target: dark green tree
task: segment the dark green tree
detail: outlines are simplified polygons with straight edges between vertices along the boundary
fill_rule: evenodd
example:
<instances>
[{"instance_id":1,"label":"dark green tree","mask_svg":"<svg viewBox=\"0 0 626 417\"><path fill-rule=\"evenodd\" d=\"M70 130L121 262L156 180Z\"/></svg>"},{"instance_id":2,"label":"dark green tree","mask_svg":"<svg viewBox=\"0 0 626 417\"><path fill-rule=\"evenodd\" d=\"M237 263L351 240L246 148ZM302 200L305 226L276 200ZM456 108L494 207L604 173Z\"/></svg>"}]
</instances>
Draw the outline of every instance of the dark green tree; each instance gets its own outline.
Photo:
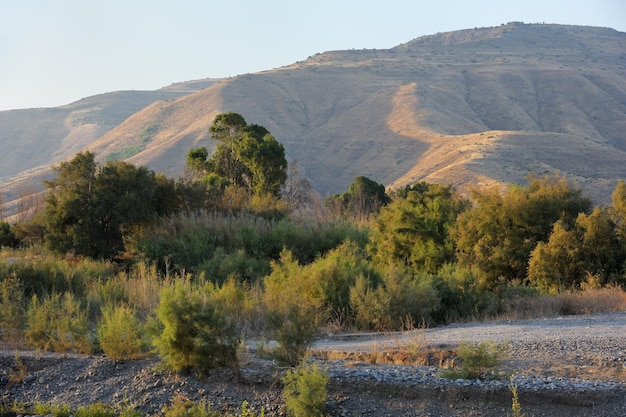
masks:
<instances>
[{"instance_id":1,"label":"dark green tree","mask_svg":"<svg viewBox=\"0 0 626 417\"><path fill-rule=\"evenodd\" d=\"M195 176L205 175L209 169L207 161L209 155L207 149L204 147L200 147L198 148L194 148L188 151L187 155L186 166L187 171L191 173Z\"/></svg>"},{"instance_id":2,"label":"dark green tree","mask_svg":"<svg viewBox=\"0 0 626 417\"><path fill-rule=\"evenodd\" d=\"M97 164L93 153L87 152L76 155L71 161L61 163L56 170L58 178L45 182L48 189L46 200L46 231L45 240L48 247L58 253L73 252L78 255L109 259L124 250L124 234L139 226L147 223L160 214L169 214L175 205L166 196L171 183L162 178L158 179L151 170L120 161L111 161L102 167Z\"/></svg>"},{"instance_id":3,"label":"dark green tree","mask_svg":"<svg viewBox=\"0 0 626 417\"><path fill-rule=\"evenodd\" d=\"M70 251L76 248L87 249L81 246L86 239L94 233L90 218L91 214L93 186L95 182L97 167L94 154L90 152L84 152L76 155L71 161L63 162L56 168L57 178L44 183L48 189L45 206L47 231L45 237L46 246L59 253Z\"/></svg>"},{"instance_id":4,"label":"dark green tree","mask_svg":"<svg viewBox=\"0 0 626 417\"><path fill-rule=\"evenodd\" d=\"M281 187L287 179L287 163L284 148L270 133L265 127L257 125L248 125L241 115L234 113L226 113L217 115L209 130L213 140L218 142L215 151L206 162L208 172L212 172L228 180L231 184L245 189L249 192L261 195L270 194L275 196L279 195ZM188 165L202 166L202 150L196 149L188 157Z\"/></svg>"},{"instance_id":5,"label":"dark green tree","mask_svg":"<svg viewBox=\"0 0 626 417\"><path fill-rule=\"evenodd\" d=\"M326 199L325 203L326 207L336 214L353 218L367 218L373 213L378 213L381 207L389 203L391 200L385 189L384 185L378 183L364 176L359 176L354 179L347 192L335 195Z\"/></svg>"},{"instance_id":6,"label":"dark green tree","mask_svg":"<svg viewBox=\"0 0 626 417\"><path fill-rule=\"evenodd\" d=\"M457 259L462 267L474 267L480 272L482 283L489 288L494 288L502 280L526 280L528 262L531 252L539 242L546 242L556 221L561 220L566 228L572 227L579 213L587 213L591 207L591 201L582 195L582 191L574 187L561 175L540 177L529 177L529 184L525 187L511 185L505 195L496 190L473 191L472 195L475 205L459 217L454 229L454 237L457 248Z\"/></svg>"},{"instance_id":7,"label":"dark green tree","mask_svg":"<svg viewBox=\"0 0 626 417\"><path fill-rule=\"evenodd\" d=\"M446 186L421 182L398 192L396 197L390 204L382 208L373 226L370 241L370 254L381 263L396 263L409 267L415 272L436 272L443 264L454 261L455 251L454 243L449 234L449 230L454 224L458 215L469 206L469 202L460 197L451 186Z\"/></svg>"},{"instance_id":8,"label":"dark green tree","mask_svg":"<svg viewBox=\"0 0 626 417\"><path fill-rule=\"evenodd\" d=\"M16 247L20 240L17 239L11 224L0 220L0 247Z\"/></svg>"}]
</instances>

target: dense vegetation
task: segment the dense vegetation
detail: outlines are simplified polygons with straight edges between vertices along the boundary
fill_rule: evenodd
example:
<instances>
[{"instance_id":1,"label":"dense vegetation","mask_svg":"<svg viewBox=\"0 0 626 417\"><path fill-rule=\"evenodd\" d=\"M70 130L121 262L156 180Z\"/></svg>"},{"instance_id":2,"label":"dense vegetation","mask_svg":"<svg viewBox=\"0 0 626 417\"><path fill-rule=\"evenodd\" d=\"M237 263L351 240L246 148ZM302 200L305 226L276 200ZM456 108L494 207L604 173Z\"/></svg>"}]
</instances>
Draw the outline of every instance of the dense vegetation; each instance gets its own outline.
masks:
<instances>
[{"instance_id":1,"label":"dense vegetation","mask_svg":"<svg viewBox=\"0 0 626 417\"><path fill-rule=\"evenodd\" d=\"M287 165L283 148L263 126L248 125L240 115L229 113L217 116L210 130L219 146L210 157L205 147L189 150L186 175L177 181L125 162L109 161L101 167L92 153L82 153L57 168L57 178L49 182L45 208L24 224L1 224L0 239L7 261L0 264L0 326L4 340L52 350L102 351L115 358L135 358L156 350L170 368L182 371L226 365L236 367L237 343L243 335L268 335L280 343L275 355L296 366L321 328L391 330L418 323L441 323L517 313L541 296L624 285L626 261L626 184L617 184L611 207L593 207L591 201L562 176L529 177L527 186L510 186L506 192L476 189L468 200L448 186L423 182L387 193L381 184L359 176L345 193L327 198L324 204L317 204L307 181Z\"/></svg>"}]
</instances>

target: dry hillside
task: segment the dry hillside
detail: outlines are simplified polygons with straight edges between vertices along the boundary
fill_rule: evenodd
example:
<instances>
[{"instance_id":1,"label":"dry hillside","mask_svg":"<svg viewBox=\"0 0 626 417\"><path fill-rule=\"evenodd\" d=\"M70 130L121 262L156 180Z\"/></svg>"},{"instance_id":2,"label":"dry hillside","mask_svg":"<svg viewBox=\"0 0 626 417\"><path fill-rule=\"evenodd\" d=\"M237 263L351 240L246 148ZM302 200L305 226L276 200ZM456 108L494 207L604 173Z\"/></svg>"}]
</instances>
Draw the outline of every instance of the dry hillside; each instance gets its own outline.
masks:
<instances>
[{"instance_id":1,"label":"dry hillside","mask_svg":"<svg viewBox=\"0 0 626 417\"><path fill-rule=\"evenodd\" d=\"M215 114L226 111L240 112L248 121L266 126L285 146L290 159L295 159L320 193L327 194L345 191L355 176L363 175L387 185L400 186L421 180L449 182L464 190L473 185L498 185L523 182L529 173L541 174L558 171L575 180L598 202L606 202L617 181L626 177L626 34L607 28L511 23L497 27L465 30L422 37L387 50L358 50L325 52L289 66L200 85L205 89L173 99L154 102L122 121L100 137L82 124L71 137L51 134L51 130L42 126L37 142L48 149L42 156L36 147L14 145L21 151L16 159L27 169L52 164L83 147L95 151L101 159L119 157L177 177L182 171L187 150L196 146L212 147L207 130ZM0 138L7 138L6 119L15 130L20 112L1 112L0 117ZM0 176L6 178L24 173L3 170ZM160 90L159 94L175 93L176 88ZM29 129L35 130L38 124L29 119ZM103 113L116 112L114 104ZM37 111L63 112L64 108ZM36 164L27 162L38 157Z\"/></svg>"}]
</instances>

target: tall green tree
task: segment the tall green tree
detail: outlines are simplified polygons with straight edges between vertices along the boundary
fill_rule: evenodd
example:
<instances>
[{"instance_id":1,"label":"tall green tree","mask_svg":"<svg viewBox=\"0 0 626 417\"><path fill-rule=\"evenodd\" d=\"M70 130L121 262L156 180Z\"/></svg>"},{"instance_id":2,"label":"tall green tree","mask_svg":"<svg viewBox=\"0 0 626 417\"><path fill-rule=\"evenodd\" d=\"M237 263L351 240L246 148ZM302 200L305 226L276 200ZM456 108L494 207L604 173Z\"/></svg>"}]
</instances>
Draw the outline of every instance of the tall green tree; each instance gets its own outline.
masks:
<instances>
[{"instance_id":1,"label":"tall green tree","mask_svg":"<svg viewBox=\"0 0 626 417\"><path fill-rule=\"evenodd\" d=\"M95 258L112 258L124 249L124 233L139 225L146 224L160 214L166 214L174 208L166 195L171 183L157 176L146 168L119 161L110 161L104 167L97 164L93 153L87 152L76 155L72 160L61 163L56 170L58 178L45 182L48 192L46 199L46 231L45 240L48 248L61 253L69 252Z\"/></svg>"},{"instance_id":2,"label":"tall green tree","mask_svg":"<svg viewBox=\"0 0 626 417\"><path fill-rule=\"evenodd\" d=\"M473 208L460 215L453 232L457 248L457 259L462 267L474 267L480 273L483 284L492 289L502 280L526 280L528 262L531 252L539 242L546 242L556 221L561 220L566 227L572 227L579 213L587 213L591 207L590 199L582 195L582 191L574 187L561 175L540 177L529 176L529 183L526 187L512 186L503 194L496 190L473 191L472 196L475 203Z\"/></svg>"},{"instance_id":3,"label":"tall green tree","mask_svg":"<svg viewBox=\"0 0 626 417\"><path fill-rule=\"evenodd\" d=\"M455 251L454 243L449 234L449 230L454 224L458 215L469 206L469 202L460 197L451 186L421 182L398 192L395 199L382 209L373 226L370 241L370 251L373 257L382 263L394 262L411 268L415 272L436 272L443 264L454 261Z\"/></svg>"},{"instance_id":4,"label":"tall green tree","mask_svg":"<svg viewBox=\"0 0 626 417\"><path fill-rule=\"evenodd\" d=\"M207 151L203 148L199 148L188 154L188 166L201 169L206 168L207 172L212 172L228 180L231 184L245 189L252 193L260 195L270 194L278 197L281 188L287 179L287 163L284 148L265 127L257 125L248 125L241 115L232 112L217 115L214 120L209 130L213 140L218 142L215 151L204 164L203 157Z\"/></svg>"}]
</instances>

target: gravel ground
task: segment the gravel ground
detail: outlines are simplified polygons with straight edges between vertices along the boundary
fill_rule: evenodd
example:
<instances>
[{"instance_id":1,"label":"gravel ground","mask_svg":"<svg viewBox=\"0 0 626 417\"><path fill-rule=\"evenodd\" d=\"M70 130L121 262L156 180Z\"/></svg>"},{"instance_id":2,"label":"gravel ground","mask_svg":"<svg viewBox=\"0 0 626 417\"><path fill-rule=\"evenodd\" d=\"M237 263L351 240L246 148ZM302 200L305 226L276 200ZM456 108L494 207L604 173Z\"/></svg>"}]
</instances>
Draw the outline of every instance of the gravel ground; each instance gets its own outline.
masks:
<instances>
[{"instance_id":1,"label":"gravel ground","mask_svg":"<svg viewBox=\"0 0 626 417\"><path fill-rule=\"evenodd\" d=\"M463 324L401 333L329 336L315 343L314 351L368 352L397 347L416 342L423 346L452 351L460 342L492 341L509 344L508 354L503 369L513 374L525 416L626 416L626 312L620 312L525 321ZM0 386L3 401L50 402L77 406L101 401L110 404L131 404L147 415L158 415L176 397L197 401L207 399L214 409L235 412L245 399L256 412L264 408L267 415L285 415L280 394L280 377L285 370L250 353L242 365L240 378L229 370L217 370L204 379L173 374L159 369L157 359L123 362L114 362L105 357L4 350L0 352ZM384 365L342 360L327 360L323 362L331 377L327 412L328 416L480 416L491 417L511 415L511 393L506 381L449 380L438 377L438 368L429 366ZM26 370L20 382L10 382L8 378L18 370L17 357Z\"/></svg>"}]
</instances>

